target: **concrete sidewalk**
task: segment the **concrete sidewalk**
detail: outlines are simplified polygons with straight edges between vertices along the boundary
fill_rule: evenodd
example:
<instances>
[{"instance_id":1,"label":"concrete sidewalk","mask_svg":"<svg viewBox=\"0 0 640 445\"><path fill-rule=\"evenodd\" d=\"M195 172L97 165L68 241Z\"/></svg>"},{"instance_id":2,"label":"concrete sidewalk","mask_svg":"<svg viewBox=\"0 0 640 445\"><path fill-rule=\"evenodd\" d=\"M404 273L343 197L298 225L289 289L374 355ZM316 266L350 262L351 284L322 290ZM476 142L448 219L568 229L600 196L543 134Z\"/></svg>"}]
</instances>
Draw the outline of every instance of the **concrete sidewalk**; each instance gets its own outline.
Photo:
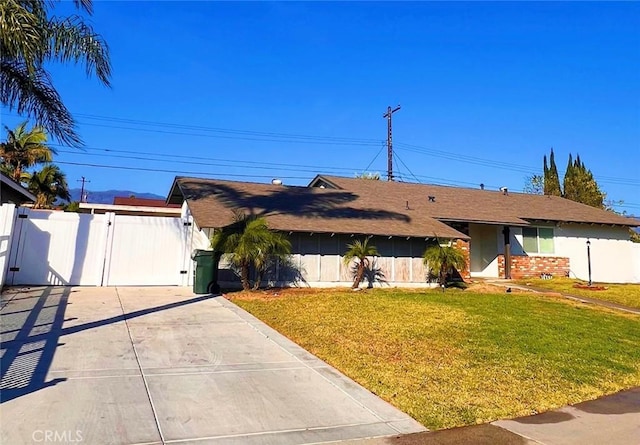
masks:
<instances>
[{"instance_id":1,"label":"concrete sidewalk","mask_svg":"<svg viewBox=\"0 0 640 445\"><path fill-rule=\"evenodd\" d=\"M349 441L342 445L523 445L601 445L605 444L626 445L640 445L640 387L594 400L537 415L508 420L497 421L489 424L384 438Z\"/></svg>"},{"instance_id":2,"label":"concrete sidewalk","mask_svg":"<svg viewBox=\"0 0 640 445\"><path fill-rule=\"evenodd\" d=\"M186 445L241 444L299 444L396 435L426 430L419 423L369 392L222 297L197 297L184 288L58 288L13 289L2 296L2 359L0 443L14 445L51 442L72 444L182 444Z\"/></svg>"},{"instance_id":3,"label":"concrete sidewalk","mask_svg":"<svg viewBox=\"0 0 640 445\"><path fill-rule=\"evenodd\" d=\"M539 287L527 285L518 284L510 280L501 279L497 280L490 279L492 280L485 280L486 283L497 286L531 292L559 295L565 298L582 303L605 307L611 309L618 310L638 315L640 315L640 309L635 308L608 301L595 298L574 295L569 293L556 291Z\"/></svg>"}]
</instances>

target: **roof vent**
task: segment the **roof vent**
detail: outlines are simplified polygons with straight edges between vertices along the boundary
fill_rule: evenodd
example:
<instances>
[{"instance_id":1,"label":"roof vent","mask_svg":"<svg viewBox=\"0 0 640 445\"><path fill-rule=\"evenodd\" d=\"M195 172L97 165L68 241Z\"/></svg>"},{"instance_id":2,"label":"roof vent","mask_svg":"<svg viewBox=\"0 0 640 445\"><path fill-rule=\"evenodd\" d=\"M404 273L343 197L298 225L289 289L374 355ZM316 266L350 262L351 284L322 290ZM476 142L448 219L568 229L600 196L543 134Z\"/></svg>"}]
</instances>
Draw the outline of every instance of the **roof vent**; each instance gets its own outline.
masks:
<instances>
[{"instance_id":1,"label":"roof vent","mask_svg":"<svg viewBox=\"0 0 640 445\"><path fill-rule=\"evenodd\" d=\"M435 202L436 200L435 196L428 196L428 201L431 202Z\"/></svg>"},{"instance_id":2,"label":"roof vent","mask_svg":"<svg viewBox=\"0 0 640 445\"><path fill-rule=\"evenodd\" d=\"M508 195L508 188L503 186L503 187L500 188L500 190L504 195Z\"/></svg>"},{"instance_id":3,"label":"roof vent","mask_svg":"<svg viewBox=\"0 0 640 445\"><path fill-rule=\"evenodd\" d=\"M282 185L282 180L280 179L275 178L273 179L272 179L271 183L274 185Z\"/></svg>"}]
</instances>

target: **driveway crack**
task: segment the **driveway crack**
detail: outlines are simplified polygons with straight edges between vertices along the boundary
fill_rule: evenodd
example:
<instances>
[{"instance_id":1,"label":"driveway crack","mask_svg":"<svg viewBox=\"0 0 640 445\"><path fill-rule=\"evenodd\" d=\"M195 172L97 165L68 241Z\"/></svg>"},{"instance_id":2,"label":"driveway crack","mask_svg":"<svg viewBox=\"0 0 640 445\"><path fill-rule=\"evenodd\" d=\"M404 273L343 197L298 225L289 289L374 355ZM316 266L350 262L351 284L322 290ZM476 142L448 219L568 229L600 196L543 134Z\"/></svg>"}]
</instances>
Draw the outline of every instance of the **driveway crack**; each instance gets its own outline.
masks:
<instances>
[{"instance_id":1,"label":"driveway crack","mask_svg":"<svg viewBox=\"0 0 640 445\"><path fill-rule=\"evenodd\" d=\"M141 375L147 396L153 415L156 426L162 445L166 445L166 443L159 421L158 415L150 392L148 383L143 369L141 365L139 357L131 332L125 313L125 310L117 288L116 286L115 290L118 300L120 306L123 314L123 318L131 344L139 371Z\"/></svg>"}]
</instances>

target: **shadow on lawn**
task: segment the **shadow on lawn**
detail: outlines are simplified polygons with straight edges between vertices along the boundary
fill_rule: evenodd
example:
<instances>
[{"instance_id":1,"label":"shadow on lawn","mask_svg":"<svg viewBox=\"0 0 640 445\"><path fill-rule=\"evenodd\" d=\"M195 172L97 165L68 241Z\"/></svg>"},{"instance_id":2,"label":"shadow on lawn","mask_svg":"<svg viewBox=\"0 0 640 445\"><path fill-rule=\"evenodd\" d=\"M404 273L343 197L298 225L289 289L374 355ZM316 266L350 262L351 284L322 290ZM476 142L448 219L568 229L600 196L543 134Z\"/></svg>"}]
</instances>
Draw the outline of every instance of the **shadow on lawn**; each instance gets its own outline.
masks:
<instances>
[{"instance_id":1,"label":"shadow on lawn","mask_svg":"<svg viewBox=\"0 0 640 445\"><path fill-rule=\"evenodd\" d=\"M64 336L157 312L199 302L214 297L207 295L140 310L104 319L64 328L64 322L74 320L64 318L69 301L69 295L74 292L71 287L48 287L42 289L39 295L17 294L3 305L0 315L0 325L2 329L0 333L0 403L2 403L59 383L65 381L65 378L46 379L57 347L65 345L59 341Z\"/></svg>"}]
</instances>

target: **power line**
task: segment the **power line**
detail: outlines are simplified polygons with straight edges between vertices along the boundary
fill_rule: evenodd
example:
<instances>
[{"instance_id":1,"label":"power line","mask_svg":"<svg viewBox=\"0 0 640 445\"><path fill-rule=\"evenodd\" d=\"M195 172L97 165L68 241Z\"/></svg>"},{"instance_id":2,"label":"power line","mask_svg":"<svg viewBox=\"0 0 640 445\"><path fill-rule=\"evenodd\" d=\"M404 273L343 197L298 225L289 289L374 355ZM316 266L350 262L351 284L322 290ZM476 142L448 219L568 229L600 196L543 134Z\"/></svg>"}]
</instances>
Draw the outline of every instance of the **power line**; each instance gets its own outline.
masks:
<instances>
[{"instance_id":1,"label":"power line","mask_svg":"<svg viewBox=\"0 0 640 445\"><path fill-rule=\"evenodd\" d=\"M371 166L382 152L385 147L382 145L380 149L371 161L364 170L364 172L367 172Z\"/></svg>"},{"instance_id":2,"label":"power line","mask_svg":"<svg viewBox=\"0 0 640 445\"><path fill-rule=\"evenodd\" d=\"M282 167L290 167L298 169L304 168L313 169L314 172L326 170L338 170L351 172L352 168L342 167L335 167L327 166L321 167L314 165L296 164L280 163L260 161L234 160L229 159L217 158L171 154L156 153L144 151L124 150L102 148L96 147L85 147L84 150L96 151L100 151L108 153L118 153L140 155L145 157L126 157L118 155L109 155L109 156L151 161L168 162L183 162L175 159L184 159L189 161L183 163L198 164L195 160L213 161L215 163L199 163L202 165L227 166L233 167L240 166L247 168L247 165L254 165L257 167L250 167L265 169L269 166L281 168ZM75 155L108 156L89 153L78 150L56 150L60 153L65 153ZM239 164L237 165L227 165L215 164L217 162L222 162L230 164ZM164 157L170 159L154 159L150 157ZM58 147L67 147L57 144L49 144Z\"/></svg>"},{"instance_id":3,"label":"power line","mask_svg":"<svg viewBox=\"0 0 640 445\"><path fill-rule=\"evenodd\" d=\"M56 161L56 164L80 166L97 168L114 169L132 171L143 171L157 173L167 173L185 175L211 176L214 175L221 177L262 178L272 178L274 175L238 174L233 174L225 172L197 171L191 171L151 168L125 166L75 162L65 161ZM476 185L475 183L463 181L453 181L448 179L421 175L415 175L417 180L417 177L428 178L435 185L444 185L449 186L463 184ZM622 204L615 204L614 207L640 208L640 203L624 203ZM285 179L290 179L309 180L308 176L286 176L280 176ZM497 186L488 186L493 187L497 188Z\"/></svg>"},{"instance_id":4,"label":"power line","mask_svg":"<svg viewBox=\"0 0 640 445\"><path fill-rule=\"evenodd\" d=\"M100 124L84 123L88 125L137 131L144 131L157 133L182 135L198 137L209 137L267 142L302 143L312 144L331 145L378 146L382 141L374 139L320 136L241 130L167 123L163 122L146 121L85 114L76 114L87 119L109 122L148 126L160 126L181 129L188 129L211 132L218 132L239 135L251 135L263 137L249 138L234 136L226 136L207 134L196 134L144 128L134 128ZM453 153L447 151L432 149L417 145L402 143L395 144L408 152L413 152L465 163L529 174L535 174L541 172L537 168ZM596 175L597 182L627 186L640 187L640 181L633 179ZM6 113L13 116L22 117L16 114ZM194 157L186 157L194 160ZM176 157L176 155L166 155ZM235 162L230 160L226 162Z\"/></svg>"},{"instance_id":5,"label":"power line","mask_svg":"<svg viewBox=\"0 0 640 445\"><path fill-rule=\"evenodd\" d=\"M498 161L463 155L454 154L441 150L436 150L410 144L398 143L395 146L400 146L400 150L437 157L455 161L478 165L500 169L514 171L529 174L539 173L541 170L532 167ZM595 175L598 182L620 185L635 186L640 186L640 181L634 179L613 177L607 176ZM560 175L565 174L561 170Z\"/></svg>"},{"instance_id":6,"label":"power line","mask_svg":"<svg viewBox=\"0 0 640 445\"><path fill-rule=\"evenodd\" d=\"M292 143L299 143L303 142L307 144L335 146L377 146L379 142L351 142L306 140L303 141L299 140L251 137L228 136L213 134L204 134L190 133L175 131L171 131L155 129L126 127L111 125L88 123L84 122L83 125L110 128L115 128L124 130L148 132L153 133L177 135L197 137L201 137L232 140L239 140L261 142Z\"/></svg>"},{"instance_id":7,"label":"power line","mask_svg":"<svg viewBox=\"0 0 640 445\"><path fill-rule=\"evenodd\" d=\"M139 160L154 162L162 162L166 163L210 166L223 167L241 167L246 169L265 170L272 170L276 168L280 170L303 172L317 173L320 169L310 166L301 168L300 166L287 167L286 164L281 164L269 163L271 166L259 165L251 165L233 164L232 161L221 162L206 162L196 161L192 159L186 160L156 159L148 157L112 154L89 153L67 150L58 150L58 153L62 153L82 156L103 157L124 159ZM322 171L347 171L351 172L351 169L340 167L323 167Z\"/></svg>"},{"instance_id":8,"label":"power line","mask_svg":"<svg viewBox=\"0 0 640 445\"><path fill-rule=\"evenodd\" d=\"M396 152L395 155L396 157L400 162L407 170L413 177L418 183L422 183L421 182L416 176L409 168L404 162L398 155Z\"/></svg>"},{"instance_id":9,"label":"power line","mask_svg":"<svg viewBox=\"0 0 640 445\"><path fill-rule=\"evenodd\" d=\"M217 127L200 126L162 122L120 118L88 114L76 113L76 115L82 117L93 120L121 123L148 126L159 126L164 128L168 127L180 129L188 129L201 131L258 136L301 139L324 140L332 141L351 142L363 142L378 143L379 139L367 138L355 138L347 137L325 136L299 134L255 131L251 130L242 130Z\"/></svg>"},{"instance_id":10,"label":"power line","mask_svg":"<svg viewBox=\"0 0 640 445\"><path fill-rule=\"evenodd\" d=\"M209 176L214 175L222 177L233 177L272 178L272 175L237 174L221 173L212 172L188 171L175 170L151 168L122 166L87 163L83 163L64 161L56 161L56 164L81 166L99 168L116 169L134 171L144 171L158 173L187 174L188 175L204 175ZM283 178L292 179L303 179L308 180L308 177L304 176L282 176Z\"/></svg>"},{"instance_id":11,"label":"power line","mask_svg":"<svg viewBox=\"0 0 640 445\"><path fill-rule=\"evenodd\" d=\"M236 160L180 155L166 154L143 151L108 149L95 147L85 147L86 150L97 151L101 151L108 154L96 154L75 150L58 150L59 153L75 155L94 156L160 162L203 165L221 167L238 167L267 170L274 169L278 169L290 171L301 171L313 173L322 172L352 172L352 169L347 167L321 166L310 165ZM424 175L417 175L411 172L411 175L415 178L417 182L422 182L420 178L439 184L450 185L477 186L476 182L450 180L443 178ZM393 153L403 165L409 170L406 164L403 160L398 157L398 152ZM108 153L120 153L138 155L142 156L126 156L118 154L114 155ZM487 185L488 187L499 188L499 185ZM154 157L165 157L171 159L154 159ZM377 154L379 155L385 147L383 145ZM172 158L185 159L185 161L177 161ZM198 162L195 160L214 161L212 162ZM367 171L375 159L374 158L365 171ZM64 147L63 145L55 144L51 144L58 147Z\"/></svg>"},{"instance_id":12,"label":"power line","mask_svg":"<svg viewBox=\"0 0 640 445\"><path fill-rule=\"evenodd\" d=\"M110 122L127 124L131 125L158 126L169 128L200 131L209 134L196 133L184 131L172 131L164 129L127 127L120 125L112 125L79 121L78 124L90 126L151 133L210 138L230 140L239 140L259 142L284 143L301 143L317 145L336 146L378 146L382 140L374 139L366 139L300 135L296 135L281 133L256 132L243 130L221 129L165 123L156 123L114 118L96 118ZM14 114L10 115L20 117ZM139 122L143 124L134 123Z\"/></svg>"}]
</instances>

